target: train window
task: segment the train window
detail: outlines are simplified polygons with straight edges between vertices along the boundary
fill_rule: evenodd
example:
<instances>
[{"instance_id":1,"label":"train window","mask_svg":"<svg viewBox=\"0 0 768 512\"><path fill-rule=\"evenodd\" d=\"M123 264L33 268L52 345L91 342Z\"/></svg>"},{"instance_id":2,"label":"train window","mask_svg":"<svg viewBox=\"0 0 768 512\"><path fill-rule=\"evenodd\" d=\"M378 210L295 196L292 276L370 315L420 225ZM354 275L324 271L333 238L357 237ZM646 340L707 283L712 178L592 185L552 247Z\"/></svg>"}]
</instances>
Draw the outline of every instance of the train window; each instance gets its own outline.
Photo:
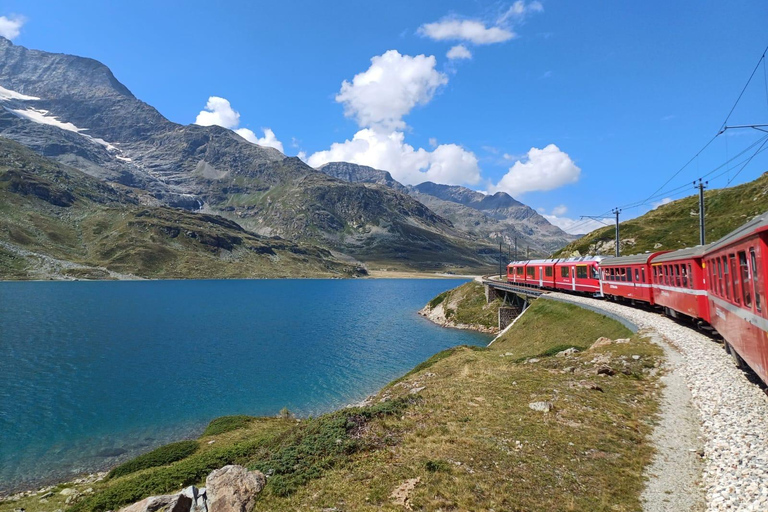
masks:
<instances>
[{"instance_id":1,"label":"train window","mask_svg":"<svg viewBox=\"0 0 768 512\"><path fill-rule=\"evenodd\" d=\"M656 284L658 284L658 268L659 267L655 266L653 268L653 282Z\"/></svg>"},{"instance_id":2,"label":"train window","mask_svg":"<svg viewBox=\"0 0 768 512\"><path fill-rule=\"evenodd\" d=\"M639 270L640 269L635 268L634 272L635 274L635 281L640 281Z\"/></svg>"},{"instance_id":3,"label":"train window","mask_svg":"<svg viewBox=\"0 0 768 512\"><path fill-rule=\"evenodd\" d=\"M725 297L730 300L729 274L727 258L725 255L721 258L723 270L723 278Z\"/></svg>"},{"instance_id":4,"label":"train window","mask_svg":"<svg viewBox=\"0 0 768 512\"><path fill-rule=\"evenodd\" d=\"M645 267L643 267L640 269L641 273L641 282L645 283L646 282L645 271Z\"/></svg>"},{"instance_id":5,"label":"train window","mask_svg":"<svg viewBox=\"0 0 768 512\"><path fill-rule=\"evenodd\" d=\"M662 284L667 285L668 283L668 272L669 274L668 266L666 265L662 265L663 271Z\"/></svg>"},{"instance_id":6,"label":"train window","mask_svg":"<svg viewBox=\"0 0 768 512\"><path fill-rule=\"evenodd\" d=\"M720 258L716 258L717 268L717 278L718 284L717 288L719 297L724 295L723 290L723 278L722 280L723 275L721 262Z\"/></svg>"},{"instance_id":7,"label":"train window","mask_svg":"<svg viewBox=\"0 0 768 512\"><path fill-rule=\"evenodd\" d=\"M533 278L535 275L535 267L531 266L528 266L527 269L527 276Z\"/></svg>"},{"instance_id":8,"label":"train window","mask_svg":"<svg viewBox=\"0 0 768 512\"><path fill-rule=\"evenodd\" d=\"M632 269L629 267L626 268L626 273L627 277L626 279L628 282L632 282Z\"/></svg>"},{"instance_id":9,"label":"train window","mask_svg":"<svg viewBox=\"0 0 768 512\"><path fill-rule=\"evenodd\" d=\"M753 278L753 282L755 285L755 304L757 311L761 311L761 306L760 293L758 273L758 268L756 260L756 254L754 248L750 248L750 255L752 272Z\"/></svg>"},{"instance_id":10,"label":"train window","mask_svg":"<svg viewBox=\"0 0 768 512\"><path fill-rule=\"evenodd\" d=\"M599 271L597 267L596 266L592 266L591 269L592 279L599 279Z\"/></svg>"},{"instance_id":11,"label":"train window","mask_svg":"<svg viewBox=\"0 0 768 512\"><path fill-rule=\"evenodd\" d=\"M587 269L586 265L580 265L576 267L576 277L580 279L586 279L587 277Z\"/></svg>"},{"instance_id":12,"label":"train window","mask_svg":"<svg viewBox=\"0 0 768 512\"><path fill-rule=\"evenodd\" d=\"M694 288L693 283L693 276L691 264L689 262L688 267L688 278L689 288L692 289Z\"/></svg>"},{"instance_id":13,"label":"train window","mask_svg":"<svg viewBox=\"0 0 768 512\"><path fill-rule=\"evenodd\" d=\"M736 259L734 254L729 255L730 259L730 270L732 287L733 295L733 299L735 303L740 304L739 279L739 271L736 263Z\"/></svg>"},{"instance_id":14,"label":"train window","mask_svg":"<svg viewBox=\"0 0 768 512\"><path fill-rule=\"evenodd\" d=\"M517 275L522 275L524 273L523 268L524 267L517 267L516 270Z\"/></svg>"},{"instance_id":15,"label":"train window","mask_svg":"<svg viewBox=\"0 0 768 512\"><path fill-rule=\"evenodd\" d=\"M552 277L553 275L553 267L545 267L545 276L548 277Z\"/></svg>"},{"instance_id":16,"label":"train window","mask_svg":"<svg viewBox=\"0 0 768 512\"><path fill-rule=\"evenodd\" d=\"M750 276L749 268L745 251L740 251L738 255L741 279L743 302L744 300L744 306L750 308L752 303L751 296L752 284Z\"/></svg>"},{"instance_id":17,"label":"train window","mask_svg":"<svg viewBox=\"0 0 768 512\"><path fill-rule=\"evenodd\" d=\"M681 264L681 269L682 287L687 289L688 285L688 275L685 264Z\"/></svg>"},{"instance_id":18,"label":"train window","mask_svg":"<svg viewBox=\"0 0 768 512\"><path fill-rule=\"evenodd\" d=\"M681 277L680 266L681 265L677 264L673 266L675 273L675 286L680 287L681 285Z\"/></svg>"},{"instance_id":19,"label":"train window","mask_svg":"<svg viewBox=\"0 0 768 512\"><path fill-rule=\"evenodd\" d=\"M561 267L561 277L566 278L570 277L569 276L569 268L564 266L565 267Z\"/></svg>"}]
</instances>

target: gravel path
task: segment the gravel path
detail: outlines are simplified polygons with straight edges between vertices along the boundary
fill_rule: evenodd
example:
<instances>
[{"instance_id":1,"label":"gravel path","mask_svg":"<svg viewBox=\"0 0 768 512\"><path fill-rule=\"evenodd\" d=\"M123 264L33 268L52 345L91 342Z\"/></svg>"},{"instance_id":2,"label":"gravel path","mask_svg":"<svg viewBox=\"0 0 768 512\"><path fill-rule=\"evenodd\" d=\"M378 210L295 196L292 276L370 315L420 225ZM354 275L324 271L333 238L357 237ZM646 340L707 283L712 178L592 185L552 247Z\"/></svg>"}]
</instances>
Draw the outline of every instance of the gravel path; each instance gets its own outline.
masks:
<instances>
[{"instance_id":1,"label":"gravel path","mask_svg":"<svg viewBox=\"0 0 768 512\"><path fill-rule=\"evenodd\" d=\"M698 412L700 423L700 435L704 453L701 485L706 497L706 509L713 511L768 511L768 397L754 384L750 383L719 344L691 329L682 326L658 314L605 301L551 292L551 296L578 303L588 304L622 316L644 329L649 329L660 334L679 351L681 358L677 363L672 359L671 364L677 368L691 394L692 401ZM663 416L660 428L674 428L674 424L665 425ZM670 498L668 510L681 510L671 506L674 500Z\"/></svg>"}]
</instances>

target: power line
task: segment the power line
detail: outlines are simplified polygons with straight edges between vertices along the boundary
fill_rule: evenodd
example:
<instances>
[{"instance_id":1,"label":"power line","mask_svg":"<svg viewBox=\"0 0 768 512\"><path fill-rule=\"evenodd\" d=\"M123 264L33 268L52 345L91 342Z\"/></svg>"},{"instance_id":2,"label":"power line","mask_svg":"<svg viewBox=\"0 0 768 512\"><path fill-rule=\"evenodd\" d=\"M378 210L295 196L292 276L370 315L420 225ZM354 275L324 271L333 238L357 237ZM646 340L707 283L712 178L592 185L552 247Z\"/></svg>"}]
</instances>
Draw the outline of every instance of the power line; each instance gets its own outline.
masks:
<instances>
[{"instance_id":1,"label":"power line","mask_svg":"<svg viewBox=\"0 0 768 512\"><path fill-rule=\"evenodd\" d=\"M762 54L745 85L742 90L733 106L726 117L721 127L721 129L718 135L722 132L726 125L728 120L738 104L760 65L764 61L766 54L768 51L768 45Z\"/></svg>"},{"instance_id":2,"label":"power line","mask_svg":"<svg viewBox=\"0 0 768 512\"><path fill-rule=\"evenodd\" d=\"M768 143L768 139L763 142L763 143L757 151L751 156L749 158L734 176L730 178L726 184L726 187L736 178L751 161L757 154L761 152L764 146Z\"/></svg>"}]
</instances>

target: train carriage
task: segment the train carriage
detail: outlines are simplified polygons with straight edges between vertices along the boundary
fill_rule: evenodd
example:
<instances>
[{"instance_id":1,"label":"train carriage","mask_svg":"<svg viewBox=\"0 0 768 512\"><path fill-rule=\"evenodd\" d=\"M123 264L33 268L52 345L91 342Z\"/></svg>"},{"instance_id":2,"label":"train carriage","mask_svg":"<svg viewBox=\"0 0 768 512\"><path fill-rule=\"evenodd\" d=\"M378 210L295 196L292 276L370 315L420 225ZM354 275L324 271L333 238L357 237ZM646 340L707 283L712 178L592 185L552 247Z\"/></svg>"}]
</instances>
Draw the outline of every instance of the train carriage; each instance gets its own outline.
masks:
<instances>
[{"instance_id":1,"label":"train carriage","mask_svg":"<svg viewBox=\"0 0 768 512\"><path fill-rule=\"evenodd\" d=\"M554 267L559 260L555 259L542 259L538 260L533 260L529 261L526 270L527 283L543 288L555 288Z\"/></svg>"},{"instance_id":2,"label":"train carriage","mask_svg":"<svg viewBox=\"0 0 768 512\"><path fill-rule=\"evenodd\" d=\"M507 282L513 283L524 284L526 279L525 275L525 271L526 261L515 261L508 264L507 269Z\"/></svg>"},{"instance_id":3,"label":"train carriage","mask_svg":"<svg viewBox=\"0 0 768 512\"><path fill-rule=\"evenodd\" d=\"M705 284L705 266L703 262L703 254L708 246L698 246L690 248L669 252L655 258L651 266L654 299L656 304L664 308L670 316L677 318L683 315L696 320L710 321Z\"/></svg>"},{"instance_id":4,"label":"train carriage","mask_svg":"<svg viewBox=\"0 0 768 512\"><path fill-rule=\"evenodd\" d=\"M601 285L599 277L599 266L603 257L599 256L586 256L584 257L576 257L558 260L555 264L553 269L555 277L554 288L564 290L595 294L601 296Z\"/></svg>"},{"instance_id":5,"label":"train carriage","mask_svg":"<svg viewBox=\"0 0 768 512\"><path fill-rule=\"evenodd\" d=\"M709 246L703 256L706 273L706 286L710 323L725 339L729 351L737 353L739 358L749 366L764 382L768 383L768 306L766 302L765 277L768 273L768 213L765 213Z\"/></svg>"},{"instance_id":6,"label":"train carriage","mask_svg":"<svg viewBox=\"0 0 768 512\"><path fill-rule=\"evenodd\" d=\"M664 254L669 251L659 251L661 252L648 253L619 257L608 258L600 262L603 295L614 299L621 298L633 301L640 301L652 305L654 304L654 296L652 288L651 271L651 262L660 255Z\"/></svg>"}]
</instances>

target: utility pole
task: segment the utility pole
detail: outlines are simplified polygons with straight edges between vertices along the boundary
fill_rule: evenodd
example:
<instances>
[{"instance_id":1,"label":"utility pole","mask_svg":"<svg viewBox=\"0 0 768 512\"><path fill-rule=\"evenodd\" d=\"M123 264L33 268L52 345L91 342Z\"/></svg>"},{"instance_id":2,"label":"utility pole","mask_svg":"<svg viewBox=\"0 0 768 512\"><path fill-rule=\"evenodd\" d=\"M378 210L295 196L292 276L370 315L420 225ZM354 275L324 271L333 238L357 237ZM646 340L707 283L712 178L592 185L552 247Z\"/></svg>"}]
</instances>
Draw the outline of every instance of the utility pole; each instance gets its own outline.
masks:
<instances>
[{"instance_id":1,"label":"utility pole","mask_svg":"<svg viewBox=\"0 0 768 512\"><path fill-rule=\"evenodd\" d=\"M612 211L616 218L615 225L615 235L616 239L615 244L615 256L618 257L620 256L620 249L619 226L619 215L621 210L615 207Z\"/></svg>"},{"instance_id":2,"label":"utility pole","mask_svg":"<svg viewBox=\"0 0 768 512\"><path fill-rule=\"evenodd\" d=\"M529 258L529 252L530 246L526 246L526 260L530 259Z\"/></svg>"},{"instance_id":3,"label":"utility pole","mask_svg":"<svg viewBox=\"0 0 768 512\"><path fill-rule=\"evenodd\" d=\"M517 243L517 238L515 235L514 240L514 261L516 261L518 260Z\"/></svg>"},{"instance_id":4,"label":"utility pole","mask_svg":"<svg viewBox=\"0 0 768 512\"><path fill-rule=\"evenodd\" d=\"M699 189L699 208L700 240L700 245L705 245L705 224L704 201L704 190L708 182L702 182L702 179L700 178L697 185L695 181L693 183L695 187Z\"/></svg>"},{"instance_id":5,"label":"utility pole","mask_svg":"<svg viewBox=\"0 0 768 512\"><path fill-rule=\"evenodd\" d=\"M499 278L502 279L502 261L503 257L502 248L502 242L500 239L499 246Z\"/></svg>"}]
</instances>

